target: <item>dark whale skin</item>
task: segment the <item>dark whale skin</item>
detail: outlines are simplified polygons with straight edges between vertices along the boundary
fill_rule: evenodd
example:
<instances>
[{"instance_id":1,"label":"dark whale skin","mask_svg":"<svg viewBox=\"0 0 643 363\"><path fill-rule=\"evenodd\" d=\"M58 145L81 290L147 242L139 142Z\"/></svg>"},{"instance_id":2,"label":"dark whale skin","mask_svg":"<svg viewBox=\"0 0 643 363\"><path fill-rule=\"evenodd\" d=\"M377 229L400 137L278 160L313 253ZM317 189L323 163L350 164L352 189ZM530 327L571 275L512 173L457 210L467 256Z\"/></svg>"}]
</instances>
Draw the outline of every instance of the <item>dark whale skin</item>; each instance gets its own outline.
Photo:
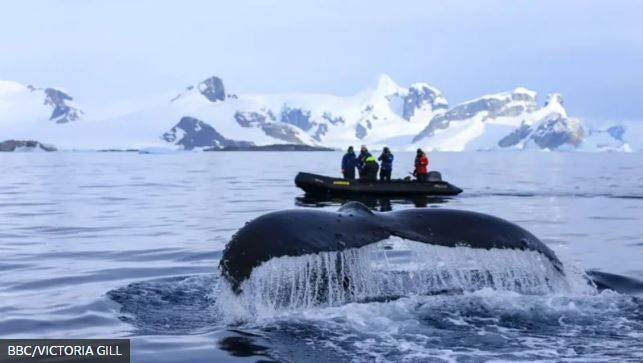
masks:
<instances>
[{"instance_id":1,"label":"dark whale skin","mask_svg":"<svg viewBox=\"0 0 643 363\"><path fill-rule=\"evenodd\" d=\"M489 215L469 211L431 208L402 210L391 212L375 213L359 202L350 202L343 206L336 212L306 209L296 209L273 212L261 216L249 222L235 234L225 248L219 266L222 274L231 284L234 291L239 293L241 283L249 278L254 268L275 257L288 256L298 256L323 252L340 251L352 248L359 248L393 236L424 243L448 247L464 246L483 249L508 249L531 250L541 253L548 258L557 270L563 273L563 266L553 251L530 232L508 221Z\"/></svg>"}]
</instances>

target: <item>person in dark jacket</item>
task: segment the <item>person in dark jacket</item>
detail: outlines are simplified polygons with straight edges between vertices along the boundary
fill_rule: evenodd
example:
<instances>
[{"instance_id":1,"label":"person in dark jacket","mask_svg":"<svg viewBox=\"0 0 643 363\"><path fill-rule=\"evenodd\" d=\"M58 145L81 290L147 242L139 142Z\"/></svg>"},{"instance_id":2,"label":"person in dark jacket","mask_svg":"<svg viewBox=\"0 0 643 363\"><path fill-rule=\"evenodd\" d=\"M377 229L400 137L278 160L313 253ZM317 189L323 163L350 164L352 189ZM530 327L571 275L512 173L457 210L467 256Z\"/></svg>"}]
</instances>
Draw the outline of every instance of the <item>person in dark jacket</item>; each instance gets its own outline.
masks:
<instances>
[{"instance_id":1,"label":"person in dark jacket","mask_svg":"<svg viewBox=\"0 0 643 363\"><path fill-rule=\"evenodd\" d=\"M381 181L390 181L391 179L392 167L394 156L388 147L384 147L382 153L377 160L381 161L381 164L379 177Z\"/></svg>"},{"instance_id":2,"label":"person in dark jacket","mask_svg":"<svg viewBox=\"0 0 643 363\"><path fill-rule=\"evenodd\" d=\"M421 149L417 149L417 152L415 160L415 169L414 173L418 181L423 183L427 181L429 160L426 155Z\"/></svg>"},{"instance_id":3,"label":"person in dark jacket","mask_svg":"<svg viewBox=\"0 0 643 363\"><path fill-rule=\"evenodd\" d=\"M356 160L356 166L358 170L360 179L362 179L362 172L363 174L366 159L370 156L373 156L368 151L365 145L361 145L360 152Z\"/></svg>"},{"instance_id":4,"label":"person in dark jacket","mask_svg":"<svg viewBox=\"0 0 643 363\"><path fill-rule=\"evenodd\" d=\"M349 146L348 151L344 155L342 159L342 167L341 165L343 177L346 179L355 179L355 170L357 163L356 155L352 146Z\"/></svg>"}]
</instances>

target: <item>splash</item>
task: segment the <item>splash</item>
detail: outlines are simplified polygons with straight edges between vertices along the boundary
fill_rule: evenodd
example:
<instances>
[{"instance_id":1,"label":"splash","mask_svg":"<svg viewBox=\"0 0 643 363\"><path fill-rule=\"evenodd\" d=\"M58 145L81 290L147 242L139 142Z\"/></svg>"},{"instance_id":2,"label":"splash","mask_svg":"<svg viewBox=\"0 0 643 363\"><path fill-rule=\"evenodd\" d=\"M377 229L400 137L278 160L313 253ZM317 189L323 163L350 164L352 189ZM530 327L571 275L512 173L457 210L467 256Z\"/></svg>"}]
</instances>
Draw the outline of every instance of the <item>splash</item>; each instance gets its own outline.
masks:
<instances>
[{"instance_id":1,"label":"splash","mask_svg":"<svg viewBox=\"0 0 643 363\"><path fill-rule=\"evenodd\" d=\"M353 304L305 310L282 315L275 319L260 322L265 331L280 332L286 336L282 341L289 342L300 338L300 330L306 329L306 344L325 348L323 354L335 353L342 357L335 361L367 362L442 362L497 361L596 362L640 362L643 357L642 331L643 319L640 312L643 304L639 299L609 291L588 295L571 296L558 294L528 295L487 288L455 295L412 296L385 303ZM316 360L305 356L310 361Z\"/></svg>"},{"instance_id":2,"label":"splash","mask_svg":"<svg viewBox=\"0 0 643 363\"><path fill-rule=\"evenodd\" d=\"M272 259L254 269L250 278L241 285L242 292L238 295L232 293L226 281L222 279L216 289L217 303L225 316L232 320L260 319L274 316L279 313L320 307L337 306L352 302L381 301L405 296L426 295L447 292L475 291L486 288L497 290L539 295L552 293L585 294L594 292L583 275L575 270L568 270L565 275L558 272L546 257L537 252L506 249L481 250L463 246L453 248L424 244L395 238L357 249L350 249L339 252L326 252L295 257L286 256Z\"/></svg>"}]
</instances>

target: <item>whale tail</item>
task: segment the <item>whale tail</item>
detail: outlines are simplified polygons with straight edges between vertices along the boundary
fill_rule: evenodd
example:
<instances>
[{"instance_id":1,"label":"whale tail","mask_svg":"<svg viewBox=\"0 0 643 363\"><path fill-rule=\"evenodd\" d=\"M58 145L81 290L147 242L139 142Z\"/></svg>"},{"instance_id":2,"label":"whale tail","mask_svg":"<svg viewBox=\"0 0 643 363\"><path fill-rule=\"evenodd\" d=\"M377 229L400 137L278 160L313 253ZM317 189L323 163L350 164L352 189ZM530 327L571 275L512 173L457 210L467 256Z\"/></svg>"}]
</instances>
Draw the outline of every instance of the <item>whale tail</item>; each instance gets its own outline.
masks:
<instances>
[{"instance_id":1,"label":"whale tail","mask_svg":"<svg viewBox=\"0 0 643 363\"><path fill-rule=\"evenodd\" d=\"M386 239L393 236L426 244L447 247L468 247L476 249L507 249L535 251L545 256L560 273L564 275L563 265L552 250L531 233L508 221L489 215L467 211L437 208L409 209L392 212L374 212L360 202L349 202L335 212L296 209L269 213L248 223L236 233L225 249L220 264L221 272L237 292L242 282L249 278L254 268L274 258L285 256L293 257L328 252L338 252L350 249L357 249Z\"/></svg>"}]
</instances>

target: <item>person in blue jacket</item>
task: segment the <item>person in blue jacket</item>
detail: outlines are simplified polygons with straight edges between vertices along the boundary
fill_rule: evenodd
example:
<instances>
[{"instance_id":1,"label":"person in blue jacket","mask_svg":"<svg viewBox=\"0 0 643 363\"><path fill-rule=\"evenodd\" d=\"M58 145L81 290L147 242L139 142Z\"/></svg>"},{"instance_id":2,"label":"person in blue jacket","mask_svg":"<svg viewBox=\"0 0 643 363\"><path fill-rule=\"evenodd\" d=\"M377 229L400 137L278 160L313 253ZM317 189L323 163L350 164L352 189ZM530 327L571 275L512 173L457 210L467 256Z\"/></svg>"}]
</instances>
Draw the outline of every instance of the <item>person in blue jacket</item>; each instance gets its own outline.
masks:
<instances>
[{"instance_id":1,"label":"person in blue jacket","mask_svg":"<svg viewBox=\"0 0 643 363\"><path fill-rule=\"evenodd\" d=\"M394 156L388 147L384 147L381 155L379 156L378 160L381 161L380 171L379 178L382 181L390 181L391 179L392 168L393 164Z\"/></svg>"},{"instance_id":2,"label":"person in blue jacket","mask_svg":"<svg viewBox=\"0 0 643 363\"><path fill-rule=\"evenodd\" d=\"M344 155L342 159L342 174L345 179L355 179L355 170L357 162L355 153L353 147L350 145L347 151Z\"/></svg>"}]
</instances>

